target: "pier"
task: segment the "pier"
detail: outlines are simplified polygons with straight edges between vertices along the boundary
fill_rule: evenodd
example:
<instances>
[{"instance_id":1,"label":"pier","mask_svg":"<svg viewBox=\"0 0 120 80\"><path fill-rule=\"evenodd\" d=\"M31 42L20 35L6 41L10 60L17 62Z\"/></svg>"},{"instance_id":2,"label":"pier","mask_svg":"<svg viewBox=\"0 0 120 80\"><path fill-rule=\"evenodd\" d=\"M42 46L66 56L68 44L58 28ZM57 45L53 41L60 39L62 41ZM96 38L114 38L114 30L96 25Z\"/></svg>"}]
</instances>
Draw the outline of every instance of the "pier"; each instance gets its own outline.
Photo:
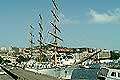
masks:
<instances>
[{"instance_id":1,"label":"pier","mask_svg":"<svg viewBox=\"0 0 120 80\"><path fill-rule=\"evenodd\" d=\"M21 68L15 67L14 66L12 70L10 66L6 66L8 67L3 67L1 68L5 70L4 71L8 74L6 75L0 75L0 80L60 80L58 79L47 75L35 73L30 71L25 70Z\"/></svg>"}]
</instances>

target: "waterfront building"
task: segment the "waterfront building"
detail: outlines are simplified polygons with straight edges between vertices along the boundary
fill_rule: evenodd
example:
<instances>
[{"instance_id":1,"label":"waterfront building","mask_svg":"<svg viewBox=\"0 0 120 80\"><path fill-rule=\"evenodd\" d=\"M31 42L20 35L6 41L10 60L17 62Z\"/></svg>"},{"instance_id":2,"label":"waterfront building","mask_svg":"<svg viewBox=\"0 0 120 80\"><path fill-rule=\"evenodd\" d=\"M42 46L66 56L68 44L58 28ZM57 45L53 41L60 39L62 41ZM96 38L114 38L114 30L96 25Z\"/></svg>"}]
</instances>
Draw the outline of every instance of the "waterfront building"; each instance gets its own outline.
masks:
<instances>
[{"instance_id":1,"label":"waterfront building","mask_svg":"<svg viewBox=\"0 0 120 80\"><path fill-rule=\"evenodd\" d=\"M7 48L5 47L1 47L1 51L3 52L6 52L7 50Z\"/></svg>"},{"instance_id":2,"label":"waterfront building","mask_svg":"<svg viewBox=\"0 0 120 80\"><path fill-rule=\"evenodd\" d=\"M98 52L97 58L100 59L110 59L111 55L110 50L107 50L106 49L102 50L99 54Z\"/></svg>"}]
</instances>

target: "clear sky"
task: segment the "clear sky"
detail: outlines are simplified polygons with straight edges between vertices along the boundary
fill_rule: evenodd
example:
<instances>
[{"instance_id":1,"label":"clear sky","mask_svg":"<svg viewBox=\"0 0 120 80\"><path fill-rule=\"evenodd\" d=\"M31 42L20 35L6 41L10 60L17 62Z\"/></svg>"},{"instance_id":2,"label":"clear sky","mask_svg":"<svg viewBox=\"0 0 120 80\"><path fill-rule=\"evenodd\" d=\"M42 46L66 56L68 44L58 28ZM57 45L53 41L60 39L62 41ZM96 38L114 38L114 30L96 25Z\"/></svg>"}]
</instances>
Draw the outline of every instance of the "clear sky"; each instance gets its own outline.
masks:
<instances>
[{"instance_id":1,"label":"clear sky","mask_svg":"<svg viewBox=\"0 0 120 80\"><path fill-rule=\"evenodd\" d=\"M120 35L119 37L120 31L120 0L57 0L59 10L58 13L60 20L59 24L58 22L58 26L61 30L62 32L61 34L57 33L64 39L64 42L60 42L59 44L64 46L71 47L88 47L97 48L116 49L120 49ZM34 26L34 31L35 37L34 39L37 45L38 33L39 12L40 13L41 13L43 17L44 33L43 32L44 38L44 42L52 42L52 38L47 32L49 29L52 33L52 28L53 28L49 23L53 18L51 12L52 6L52 0L0 0L0 46L7 46L28 47L29 45L29 26L30 24Z\"/></svg>"}]
</instances>

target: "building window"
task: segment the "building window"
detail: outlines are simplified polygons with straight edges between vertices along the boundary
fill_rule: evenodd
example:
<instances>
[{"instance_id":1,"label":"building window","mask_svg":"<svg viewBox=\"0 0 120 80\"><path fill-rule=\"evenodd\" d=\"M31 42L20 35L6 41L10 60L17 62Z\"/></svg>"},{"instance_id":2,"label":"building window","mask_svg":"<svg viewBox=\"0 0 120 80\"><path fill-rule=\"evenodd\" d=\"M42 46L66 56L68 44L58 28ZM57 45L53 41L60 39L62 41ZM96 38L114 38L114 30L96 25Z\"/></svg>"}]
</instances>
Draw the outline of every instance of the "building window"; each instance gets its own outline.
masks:
<instances>
[{"instance_id":1,"label":"building window","mask_svg":"<svg viewBox=\"0 0 120 80\"><path fill-rule=\"evenodd\" d=\"M116 78L116 72L112 72L111 75L111 76L115 76Z\"/></svg>"},{"instance_id":2,"label":"building window","mask_svg":"<svg viewBox=\"0 0 120 80\"><path fill-rule=\"evenodd\" d=\"M120 77L120 73L118 73L118 77Z\"/></svg>"}]
</instances>

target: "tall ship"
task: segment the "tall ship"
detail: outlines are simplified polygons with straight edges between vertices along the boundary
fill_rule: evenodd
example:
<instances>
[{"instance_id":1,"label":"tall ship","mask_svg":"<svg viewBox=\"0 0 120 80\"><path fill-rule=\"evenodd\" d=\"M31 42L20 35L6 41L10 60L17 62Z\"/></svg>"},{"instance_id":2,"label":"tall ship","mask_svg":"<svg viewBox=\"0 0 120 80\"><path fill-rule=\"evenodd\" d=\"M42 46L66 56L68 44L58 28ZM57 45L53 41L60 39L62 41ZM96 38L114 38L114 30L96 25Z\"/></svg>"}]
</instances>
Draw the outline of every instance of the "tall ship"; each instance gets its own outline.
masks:
<instances>
[{"instance_id":1,"label":"tall ship","mask_svg":"<svg viewBox=\"0 0 120 80\"><path fill-rule=\"evenodd\" d=\"M75 61L74 57L72 56L74 55L67 55L64 53L65 54L61 54L57 53L58 43L57 45L57 40L63 41L63 39L58 36L57 37L57 32L61 33L61 30L58 28L57 23L60 22L58 15L57 16L58 11L58 7L56 1L57 0L52 0L53 6L53 10L51 10L51 12L53 16L53 21L50 22L51 26L53 26L53 32L48 31L48 34L52 36L53 38L53 43L48 45L52 46L52 51L47 50L43 49L43 45L44 47L45 45L43 42L43 19L41 14L39 15L40 19L39 26L39 39L37 41L39 42L38 51L39 49L39 54L38 61L35 61L33 58L33 54L34 50L33 49L33 43L34 45L33 38L34 36L32 32L33 32L34 28L30 25L30 57L31 57L29 62L27 62L25 69L26 70L32 71L34 72L43 74L51 76L62 79L71 79L72 71L75 68L70 66L72 66L72 65ZM49 58L47 59L49 60L42 62L42 59L43 55L45 55Z\"/></svg>"},{"instance_id":2,"label":"tall ship","mask_svg":"<svg viewBox=\"0 0 120 80\"><path fill-rule=\"evenodd\" d=\"M79 68L77 67L82 65L80 64L89 59L100 52L102 51L100 50L99 50L95 52L94 52L89 56L85 58L80 61L76 61L76 56L72 54L68 54L64 53L61 54L57 52L58 47L59 47L57 43L57 40L63 41L63 39L58 36L57 37L57 32L61 33L61 30L58 28L57 23L60 22L59 17L57 14L59 9L58 8L56 0L52 0L53 6L53 10L51 10L51 12L53 16L53 21L50 22L51 26L53 26L53 32L48 31L48 34L52 36L53 38L53 43L49 44L51 46L51 50L49 50L43 47L47 45L43 43L43 19L41 14L39 15L40 19L39 26L39 39L37 41L39 42L39 46L37 48L39 52L38 57L37 55L38 59L36 60L34 59L33 54L34 50L33 49L33 43L34 45L33 38L34 37L33 32L32 34L34 28L31 25L30 27L31 31L30 32L30 61L27 62L25 68L25 70L33 71L33 72L47 75L55 77L61 79L71 79L72 75L72 73L75 69ZM44 54L48 59L43 61Z\"/></svg>"}]
</instances>

